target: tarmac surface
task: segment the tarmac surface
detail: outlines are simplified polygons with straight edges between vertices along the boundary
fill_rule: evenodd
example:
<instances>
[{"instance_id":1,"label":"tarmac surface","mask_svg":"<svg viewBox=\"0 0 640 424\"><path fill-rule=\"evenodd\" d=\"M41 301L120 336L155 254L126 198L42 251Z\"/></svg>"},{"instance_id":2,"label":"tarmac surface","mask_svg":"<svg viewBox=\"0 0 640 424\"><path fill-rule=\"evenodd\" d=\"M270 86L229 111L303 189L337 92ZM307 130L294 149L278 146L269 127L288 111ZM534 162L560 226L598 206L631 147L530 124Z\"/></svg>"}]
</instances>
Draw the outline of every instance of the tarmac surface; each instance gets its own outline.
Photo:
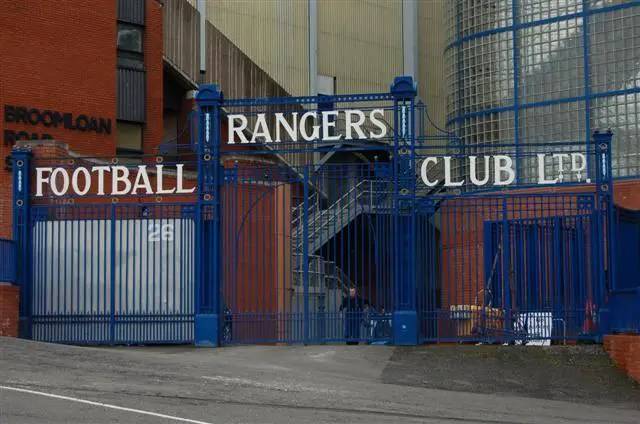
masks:
<instances>
[{"instance_id":1,"label":"tarmac surface","mask_svg":"<svg viewBox=\"0 0 640 424\"><path fill-rule=\"evenodd\" d=\"M0 423L223 423L534 423L640 423L640 388L613 367L597 349L477 346L437 346L414 348L397 348L385 346L257 346L198 349L190 347L137 347L103 348L64 346L0 337Z\"/></svg>"}]
</instances>

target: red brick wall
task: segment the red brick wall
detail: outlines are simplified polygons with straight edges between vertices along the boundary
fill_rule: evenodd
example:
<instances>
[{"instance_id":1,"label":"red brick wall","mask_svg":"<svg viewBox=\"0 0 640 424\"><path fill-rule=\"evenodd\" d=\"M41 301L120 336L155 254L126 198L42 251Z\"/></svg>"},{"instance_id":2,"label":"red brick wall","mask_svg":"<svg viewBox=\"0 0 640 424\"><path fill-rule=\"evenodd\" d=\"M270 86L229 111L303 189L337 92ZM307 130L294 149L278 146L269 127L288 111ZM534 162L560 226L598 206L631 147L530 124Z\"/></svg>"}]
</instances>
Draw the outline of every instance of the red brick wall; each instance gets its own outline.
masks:
<instances>
[{"instance_id":1,"label":"red brick wall","mask_svg":"<svg viewBox=\"0 0 640 424\"><path fill-rule=\"evenodd\" d=\"M25 1L4 3L0 17L3 39L0 43L0 57L2 72L2 94L1 103L52 110L110 118L114 125L116 110L116 47L116 2L102 2L98 8L95 3L64 0L53 2L45 0L23 0ZM5 127L30 132L47 133L70 144L75 151L90 154L112 154L115 146L115 126L110 135L68 130L63 128L45 127L41 124L34 125L6 123L1 118L0 131Z\"/></svg>"},{"instance_id":2,"label":"red brick wall","mask_svg":"<svg viewBox=\"0 0 640 424\"><path fill-rule=\"evenodd\" d=\"M146 122L143 133L143 152L151 154L157 153L156 147L161 143L163 136L163 62L162 54L163 50L162 22L163 20L161 4L156 0L146 0L145 19L145 30L143 44L146 75Z\"/></svg>"},{"instance_id":3,"label":"red brick wall","mask_svg":"<svg viewBox=\"0 0 640 424\"><path fill-rule=\"evenodd\" d=\"M614 184L614 199L616 206L634 210L640 210L640 181L636 180L629 180L627 181L619 181Z\"/></svg>"},{"instance_id":4,"label":"red brick wall","mask_svg":"<svg viewBox=\"0 0 640 424\"><path fill-rule=\"evenodd\" d=\"M0 139L4 140L4 130L24 131L41 136L46 133L53 138L67 143L72 151L86 156L114 156L116 144L116 116L117 18L116 1L97 2L81 2L69 0L22 0L3 3L0 15L0 107ZM146 0L146 20L144 48L147 89L146 107L147 119L143 134L144 151L151 153L162 139L162 71L162 8L158 0ZM4 105L21 106L70 113L75 117L82 114L111 120L111 134L83 131L46 127L41 123L35 125L5 122ZM0 163L0 237L11 237L11 176ZM0 140L0 160L4 161L12 147Z\"/></svg>"},{"instance_id":5,"label":"red brick wall","mask_svg":"<svg viewBox=\"0 0 640 424\"><path fill-rule=\"evenodd\" d=\"M604 338L604 347L615 365L625 371L633 379L640 383L640 335L606 335Z\"/></svg>"},{"instance_id":6,"label":"red brick wall","mask_svg":"<svg viewBox=\"0 0 640 424\"><path fill-rule=\"evenodd\" d=\"M18 337L19 308L19 290L18 286L8 284L4 283L0 283L0 336Z\"/></svg>"},{"instance_id":7,"label":"red brick wall","mask_svg":"<svg viewBox=\"0 0 640 424\"><path fill-rule=\"evenodd\" d=\"M32 0L3 3L0 15L0 70L0 137L4 138L4 129L50 135L54 138L67 141L77 153L111 155L115 149L116 80L115 68L116 64L116 2L101 2L99 8L92 2ZM22 106L71 113L75 116L84 114L113 120L111 135L68 130L61 126L57 128L19 123L5 123L4 105ZM0 175L0 236L10 236L11 218L10 210L11 186L4 181L10 181L10 174L1 166ZM0 155L3 161L10 152L10 147L1 142Z\"/></svg>"}]
</instances>

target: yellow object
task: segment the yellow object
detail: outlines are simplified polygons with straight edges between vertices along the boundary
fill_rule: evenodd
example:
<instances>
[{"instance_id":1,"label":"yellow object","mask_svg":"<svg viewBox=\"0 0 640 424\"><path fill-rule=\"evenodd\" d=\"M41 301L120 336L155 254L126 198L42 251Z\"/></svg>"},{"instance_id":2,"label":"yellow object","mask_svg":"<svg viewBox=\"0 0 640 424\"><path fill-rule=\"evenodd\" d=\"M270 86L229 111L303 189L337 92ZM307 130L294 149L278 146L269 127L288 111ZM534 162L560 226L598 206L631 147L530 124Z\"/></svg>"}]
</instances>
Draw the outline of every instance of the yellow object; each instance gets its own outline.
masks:
<instances>
[{"instance_id":1,"label":"yellow object","mask_svg":"<svg viewBox=\"0 0 640 424\"><path fill-rule=\"evenodd\" d=\"M477 334L483 334L487 329L502 330L504 323L504 310L497 308L474 305L461 305L450 305L450 319L455 322L456 328L456 337L470 337Z\"/></svg>"}]
</instances>

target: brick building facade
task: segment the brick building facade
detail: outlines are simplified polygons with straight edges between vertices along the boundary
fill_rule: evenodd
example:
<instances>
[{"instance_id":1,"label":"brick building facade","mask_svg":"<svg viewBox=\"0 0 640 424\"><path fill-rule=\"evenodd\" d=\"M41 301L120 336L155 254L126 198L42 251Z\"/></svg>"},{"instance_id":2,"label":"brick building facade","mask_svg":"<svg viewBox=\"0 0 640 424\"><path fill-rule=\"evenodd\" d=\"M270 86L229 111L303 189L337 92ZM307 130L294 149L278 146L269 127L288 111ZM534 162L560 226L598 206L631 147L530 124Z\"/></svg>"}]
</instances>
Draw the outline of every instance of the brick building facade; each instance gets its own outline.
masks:
<instances>
[{"instance_id":1,"label":"brick building facade","mask_svg":"<svg viewBox=\"0 0 640 424\"><path fill-rule=\"evenodd\" d=\"M126 94L119 86L119 70L131 64L120 64L118 43L119 31L124 26L139 28L142 32L141 74L144 84L142 104L143 116L135 120L141 127L141 152L152 153L163 140L163 63L162 34L162 4L156 0L141 0L138 5L143 11L142 25L127 24L128 19L118 15L118 2L100 2L99 8L92 2L26 0L6 3L0 16L0 25L3 29L0 45L0 67L3 71L0 81L0 156L7 157L16 141L28 139L52 139L64 141L72 152L81 155L113 157L117 152L123 112L118 110L118 99ZM11 233L11 173L3 162L0 176L0 237L9 237Z\"/></svg>"}]
</instances>

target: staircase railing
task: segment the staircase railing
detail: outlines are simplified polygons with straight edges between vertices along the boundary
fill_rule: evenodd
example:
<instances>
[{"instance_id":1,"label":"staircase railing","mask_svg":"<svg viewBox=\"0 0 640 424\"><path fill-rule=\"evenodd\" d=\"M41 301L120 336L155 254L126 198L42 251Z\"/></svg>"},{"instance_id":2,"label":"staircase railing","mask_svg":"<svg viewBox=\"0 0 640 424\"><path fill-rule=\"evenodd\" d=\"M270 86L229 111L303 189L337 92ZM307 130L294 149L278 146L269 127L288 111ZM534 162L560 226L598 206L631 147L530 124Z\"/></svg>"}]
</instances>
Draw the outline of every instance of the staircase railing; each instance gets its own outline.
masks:
<instances>
[{"instance_id":1,"label":"staircase railing","mask_svg":"<svg viewBox=\"0 0 640 424\"><path fill-rule=\"evenodd\" d=\"M291 224L293 228L297 227L301 220L304 215L302 212L304 207L304 202L302 202L293 208L292 209L292 217ZM311 213L315 213L315 211L319 210L319 196L317 192L314 192L309 198L307 203L308 203L307 215L310 215Z\"/></svg>"},{"instance_id":2,"label":"staircase railing","mask_svg":"<svg viewBox=\"0 0 640 424\"><path fill-rule=\"evenodd\" d=\"M309 273L316 278L324 279L326 287L328 279L335 279L343 292L354 286L352 281L345 272L332 261L327 261L314 253L317 249L314 245L323 232L329 233L329 229L334 228L328 240L364 211L384 210L384 208L391 208L393 189L390 182L386 181L366 179L355 184L326 209L320 209L320 198L317 192L309 197L306 216L308 220L308 238L304 241L302 235L303 231L304 207L304 201L292 209L292 223L291 245L296 261L295 273L301 278L303 271L302 265L298 262L302 256L304 242L310 243L312 247L309 251ZM443 188L439 185L416 191L422 194L438 192ZM430 169L431 173L435 169Z\"/></svg>"},{"instance_id":3,"label":"staircase railing","mask_svg":"<svg viewBox=\"0 0 640 424\"><path fill-rule=\"evenodd\" d=\"M319 210L309 219L309 241L313 240L320 234L333 224L336 232L343 228L354 218L367 209L371 211L384 206L380 201L393 192L389 189L389 183L385 181L367 180L362 180L351 188L337 200L326 209ZM340 224L334 225L339 218Z\"/></svg>"}]
</instances>

